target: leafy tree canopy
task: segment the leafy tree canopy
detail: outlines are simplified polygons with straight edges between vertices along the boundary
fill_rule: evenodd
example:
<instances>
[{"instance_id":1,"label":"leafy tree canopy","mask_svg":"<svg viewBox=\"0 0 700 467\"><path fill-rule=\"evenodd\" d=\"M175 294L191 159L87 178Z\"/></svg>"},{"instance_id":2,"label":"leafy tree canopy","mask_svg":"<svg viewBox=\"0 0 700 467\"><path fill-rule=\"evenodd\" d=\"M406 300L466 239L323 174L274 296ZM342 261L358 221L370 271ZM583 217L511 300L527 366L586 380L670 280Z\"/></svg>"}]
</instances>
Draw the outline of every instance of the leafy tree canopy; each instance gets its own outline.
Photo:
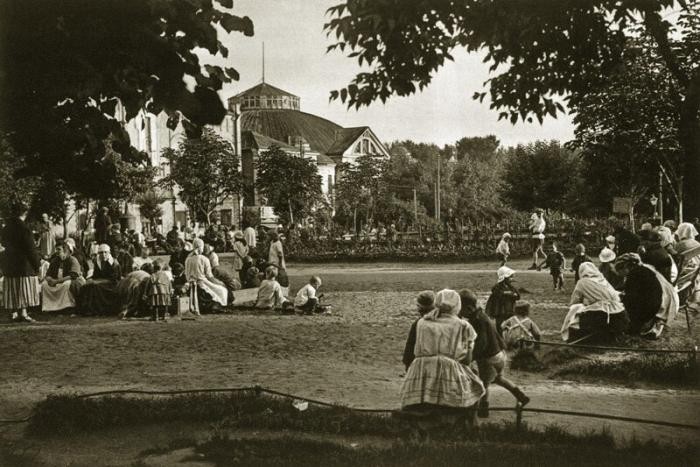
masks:
<instances>
[{"instance_id":1,"label":"leafy tree canopy","mask_svg":"<svg viewBox=\"0 0 700 467\"><path fill-rule=\"evenodd\" d=\"M329 49L349 50L347 55L370 67L358 74L347 87L331 92L331 97L357 107L395 95L409 95L426 87L437 70L452 58L453 48L462 47L471 52L482 52L494 75L485 84L489 90L473 95L480 100L489 97L491 107L499 112L499 117L513 121L538 119L563 113L565 100L575 107L578 99L606 85L608 79L621 66L626 43L641 33L649 37L673 78L675 86L669 93L679 119L678 139L683 149L682 167L688 181L686 200L696 214L700 214L700 62L700 0L526 0L462 0L447 2L423 0L348 0L328 10L331 16L325 30L337 40ZM673 24L665 18L674 8L681 14Z\"/></svg>"},{"instance_id":2,"label":"leafy tree canopy","mask_svg":"<svg viewBox=\"0 0 700 467\"><path fill-rule=\"evenodd\" d=\"M173 128L181 121L190 135L196 135L203 124L219 124L226 112L217 94L224 82L239 79L236 69L202 64L195 52L199 47L214 55L228 57L228 51L218 38L218 30L253 35L251 19L230 14L233 0L172 0L53 0L0 1L0 55L4 60L0 81L0 129L7 133L16 152L25 162L20 176L48 176L63 180L68 192L87 194L92 197L108 197L114 184L107 184L111 171L103 168L108 144L128 163L144 160L145 155L132 148L122 120L117 116L117 104L122 103L127 121L143 110L157 114L164 110L169 116L169 126Z\"/></svg>"},{"instance_id":3,"label":"leafy tree canopy","mask_svg":"<svg viewBox=\"0 0 700 467\"><path fill-rule=\"evenodd\" d=\"M241 193L241 178L238 170L239 160L230 143L221 138L212 129L204 129L200 138L189 138L182 140L177 149L166 148L163 152L163 156L169 160L171 173L162 180L163 185L171 189L177 184L178 190L178 195L198 219L202 219L209 223L211 214L225 201Z\"/></svg>"},{"instance_id":4,"label":"leafy tree canopy","mask_svg":"<svg viewBox=\"0 0 700 467\"><path fill-rule=\"evenodd\" d=\"M277 215L288 222L299 222L303 218L309 215L321 201L322 195L322 180L314 160L288 154L275 145L260 153L257 162L257 174L255 182L255 186L259 193L266 197L269 205L273 206Z\"/></svg>"}]
</instances>

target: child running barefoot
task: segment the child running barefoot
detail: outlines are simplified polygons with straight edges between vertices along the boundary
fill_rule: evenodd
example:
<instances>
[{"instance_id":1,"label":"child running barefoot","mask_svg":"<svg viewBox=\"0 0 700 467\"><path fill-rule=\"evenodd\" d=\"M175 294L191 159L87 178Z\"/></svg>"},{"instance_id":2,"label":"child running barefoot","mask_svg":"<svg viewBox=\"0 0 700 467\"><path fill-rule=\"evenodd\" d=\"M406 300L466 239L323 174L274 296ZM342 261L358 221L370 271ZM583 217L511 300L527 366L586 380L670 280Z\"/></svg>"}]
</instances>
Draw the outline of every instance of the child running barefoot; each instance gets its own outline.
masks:
<instances>
[{"instance_id":1,"label":"child running barefoot","mask_svg":"<svg viewBox=\"0 0 700 467\"><path fill-rule=\"evenodd\" d=\"M146 289L146 302L151 306L153 313L152 321L158 321L160 317L163 321L167 320L169 306L170 308L173 292L172 283L170 277L169 271L163 270L159 261L153 261L153 270Z\"/></svg>"},{"instance_id":2,"label":"child running barefoot","mask_svg":"<svg viewBox=\"0 0 700 467\"><path fill-rule=\"evenodd\" d=\"M552 243L551 248L551 252L547 257L544 263L549 269L553 280L553 286L554 290L562 290L564 282L563 271L566 266L566 261L564 256L558 249L555 243Z\"/></svg>"},{"instance_id":3,"label":"child running barefoot","mask_svg":"<svg viewBox=\"0 0 700 467\"><path fill-rule=\"evenodd\" d=\"M510 255L510 248L509 243L511 238L510 234L506 232L503 235L496 249L497 256L500 261L500 266L504 266L507 262Z\"/></svg>"},{"instance_id":4,"label":"child running barefoot","mask_svg":"<svg viewBox=\"0 0 700 467\"><path fill-rule=\"evenodd\" d=\"M504 335L504 339L507 349L512 349L516 348L521 340L535 341L539 341L541 337L541 331L537 325L529 316L530 308L530 304L526 302L517 302L514 311L514 315L502 323ZM533 347L532 342L524 347Z\"/></svg>"}]
</instances>

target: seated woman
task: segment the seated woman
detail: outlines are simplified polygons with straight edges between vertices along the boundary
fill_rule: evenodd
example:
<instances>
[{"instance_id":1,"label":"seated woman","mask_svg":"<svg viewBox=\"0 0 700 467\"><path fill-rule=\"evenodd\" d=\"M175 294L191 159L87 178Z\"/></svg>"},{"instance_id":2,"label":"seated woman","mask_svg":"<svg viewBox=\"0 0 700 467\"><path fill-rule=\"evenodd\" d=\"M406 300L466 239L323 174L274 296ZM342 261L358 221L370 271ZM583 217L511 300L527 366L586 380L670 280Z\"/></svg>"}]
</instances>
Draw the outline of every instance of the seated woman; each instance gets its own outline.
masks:
<instances>
[{"instance_id":1,"label":"seated woman","mask_svg":"<svg viewBox=\"0 0 700 467\"><path fill-rule=\"evenodd\" d=\"M117 284L121 276L121 270L119 262L111 256L110 247L106 244L100 244L97 248L97 257L93 265L92 276L81 289L79 300L79 308L82 314L87 315L116 313L118 306Z\"/></svg>"},{"instance_id":2,"label":"seated woman","mask_svg":"<svg viewBox=\"0 0 700 467\"><path fill-rule=\"evenodd\" d=\"M42 298L42 307L43 311L57 311L75 307L79 289L86 282L82 275L82 270L78 260L71 255L72 251L71 245L67 242L55 246L55 254L51 260L45 279L41 286Z\"/></svg>"},{"instance_id":3,"label":"seated woman","mask_svg":"<svg viewBox=\"0 0 700 467\"><path fill-rule=\"evenodd\" d=\"M569 311L564 320L561 331L562 339L567 342L579 339L584 336L595 334L598 339L613 337L624 332L628 324L623 304L618 293L593 263L586 262L579 265L579 274L580 278L572 292Z\"/></svg>"},{"instance_id":4,"label":"seated woman","mask_svg":"<svg viewBox=\"0 0 700 467\"><path fill-rule=\"evenodd\" d=\"M229 297L233 297L233 291L241 289L241 283L231 274L223 268L220 264L218 256L213 247L205 243L204 250L204 254L209 259L214 277L220 285L224 285L227 289L229 293Z\"/></svg>"},{"instance_id":5,"label":"seated woman","mask_svg":"<svg viewBox=\"0 0 700 467\"><path fill-rule=\"evenodd\" d=\"M653 267L642 263L640 256L635 253L627 253L617 258L616 269L625 279L622 301L630 319L629 332L653 339L658 338L667 324L675 317L679 307L678 295L674 287Z\"/></svg>"},{"instance_id":6,"label":"seated woman","mask_svg":"<svg viewBox=\"0 0 700 467\"><path fill-rule=\"evenodd\" d=\"M274 266L268 266L265 271L265 280L262 281L258 290L258 295L254 307L260 309L272 309L281 308L283 304L286 300L283 294L282 287L276 279L277 277L277 268Z\"/></svg>"},{"instance_id":7,"label":"seated woman","mask_svg":"<svg viewBox=\"0 0 700 467\"><path fill-rule=\"evenodd\" d=\"M466 416L469 408L473 408L485 393L484 386L479 378L469 367L476 334L472 326L458 316L461 309L460 295L454 290L444 289L436 295L435 309L425 314L417 323L413 359L404 378L401 393L401 408L406 409L431 412L437 409L446 409Z\"/></svg>"},{"instance_id":8,"label":"seated woman","mask_svg":"<svg viewBox=\"0 0 700 467\"><path fill-rule=\"evenodd\" d=\"M228 290L222 285L217 284L212 272L211 265L207 257L203 255L204 243L202 239L196 238L193 243L193 250L185 262L185 273L190 289L190 306L192 311L198 315L202 312L215 312L228 305Z\"/></svg>"},{"instance_id":9,"label":"seated woman","mask_svg":"<svg viewBox=\"0 0 700 467\"><path fill-rule=\"evenodd\" d=\"M700 269L700 243L694 239L699 234L692 223L681 223L676 231L680 241L676 244L676 250L678 254L679 268L679 274L676 284L676 288L679 292L681 299L690 311L700 312L700 275L698 272Z\"/></svg>"},{"instance_id":10,"label":"seated woman","mask_svg":"<svg viewBox=\"0 0 700 467\"><path fill-rule=\"evenodd\" d=\"M146 305L144 299L144 295L147 284L153 271L151 262L143 265L141 269L129 272L118 282L117 291L121 308L121 313L122 319L135 316L141 312L145 311Z\"/></svg>"}]
</instances>

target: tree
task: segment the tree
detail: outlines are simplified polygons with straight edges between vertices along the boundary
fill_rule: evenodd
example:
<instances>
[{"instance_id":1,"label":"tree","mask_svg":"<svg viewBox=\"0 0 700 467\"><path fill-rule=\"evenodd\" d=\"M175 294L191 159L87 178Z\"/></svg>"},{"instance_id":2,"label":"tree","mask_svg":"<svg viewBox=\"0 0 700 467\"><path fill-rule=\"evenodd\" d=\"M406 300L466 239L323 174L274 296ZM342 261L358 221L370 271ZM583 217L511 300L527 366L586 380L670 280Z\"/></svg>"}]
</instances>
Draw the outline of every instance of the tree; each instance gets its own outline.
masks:
<instances>
[{"instance_id":1,"label":"tree","mask_svg":"<svg viewBox=\"0 0 700 467\"><path fill-rule=\"evenodd\" d=\"M148 192L144 193L135 200L139 206L139 210L141 217L148 220L151 230L157 224L157 220L163 216L163 211L161 204L166 200L154 190L149 190Z\"/></svg>"},{"instance_id":2,"label":"tree","mask_svg":"<svg viewBox=\"0 0 700 467\"><path fill-rule=\"evenodd\" d=\"M239 161L230 143L221 138L212 129L204 129L200 138L187 138L181 141L177 149L168 148L163 151L163 156L170 161L170 173L162 181L163 186L173 189L178 187L178 195L182 202L187 205L196 218L204 220L209 224L211 220L211 214L225 201L240 193L241 187L241 178L238 171Z\"/></svg>"},{"instance_id":3,"label":"tree","mask_svg":"<svg viewBox=\"0 0 700 467\"><path fill-rule=\"evenodd\" d=\"M455 47L463 47L472 52L485 51L484 60L491 64L490 71L498 73L487 81L488 91L475 93L474 98L482 100L489 94L491 108L499 110L499 117L513 121L539 119L565 112L564 102L575 108L579 99L602 88L621 63L626 44L640 32L650 39L655 51L673 78L674 86L668 93L678 119L678 140L683 150L682 171L687 181L685 201L693 215L700 215L700 66L700 0L636 0L620 1L602 0L560 1L462 0L450 2L379 0L349 0L329 9L331 18L325 28L339 41L329 46L329 50L349 48L349 56L369 65L370 71L361 70L347 87L331 92L331 99L339 99L351 106L360 107L379 99L384 101L392 95L409 95L428 86L436 70L452 59L451 52ZM664 18L675 7L680 14L674 25Z\"/></svg>"},{"instance_id":4,"label":"tree","mask_svg":"<svg viewBox=\"0 0 700 467\"><path fill-rule=\"evenodd\" d=\"M140 163L145 157L132 147L122 123L144 110L157 114L165 111L169 117L168 126L174 129L180 121L190 135L197 136L203 125L220 123L225 114L225 109L217 93L225 82L239 79L237 70L201 63L196 51L203 50L214 56L226 58L229 52L219 39L219 31L238 31L249 36L253 34L253 24L249 18L236 16L225 10L233 7L230 0L164 0L82 0L60 1L27 0L0 2L0 56L5 60L0 75L0 130L7 133L18 157L24 161L17 178L35 176L62 180L68 192L80 194L90 198L109 198L118 187L111 182L115 170L105 166L105 157L109 147L119 154L125 163ZM117 115L119 102L124 110L124 115Z\"/></svg>"},{"instance_id":5,"label":"tree","mask_svg":"<svg viewBox=\"0 0 700 467\"><path fill-rule=\"evenodd\" d=\"M499 141L495 135L488 135L484 137L464 137L457 141L455 145L456 154L455 155L458 160L466 159L472 161L488 161L493 159L500 145Z\"/></svg>"},{"instance_id":6,"label":"tree","mask_svg":"<svg viewBox=\"0 0 700 467\"><path fill-rule=\"evenodd\" d=\"M386 186L383 180L383 176L387 162L383 157L371 155L364 155L358 157L353 164L343 163L337 167L338 176L336 182L336 208L342 213L351 214L353 221L353 227L356 232L358 215L363 215L367 224L371 224L378 214L377 210L382 196L386 194Z\"/></svg>"},{"instance_id":7,"label":"tree","mask_svg":"<svg viewBox=\"0 0 700 467\"><path fill-rule=\"evenodd\" d=\"M581 204L585 205L580 178L581 162L579 156L561 146L557 141L544 142L539 141L526 146L520 145L507 151L507 157L505 162L504 185L504 195L516 209L525 210L530 210L537 207L571 213L581 209Z\"/></svg>"},{"instance_id":8,"label":"tree","mask_svg":"<svg viewBox=\"0 0 700 467\"><path fill-rule=\"evenodd\" d=\"M656 190L658 169L662 168L673 182L671 186L674 191L679 189L678 164L682 151L678 138L678 116L669 97L674 80L648 40L643 38L628 45L623 65L611 78L607 86L578 100L575 108L576 138L572 145L582 149L584 177L592 189L592 200L596 207L609 211L614 196L631 197L634 206L646 194Z\"/></svg>"},{"instance_id":9,"label":"tree","mask_svg":"<svg viewBox=\"0 0 700 467\"><path fill-rule=\"evenodd\" d=\"M313 160L297 156L289 155L278 147L272 145L268 150L260 153L256 165L257 173L255 182L257 191L268 199L268 203L274 207L276 214L289 223L294 223L309 215L320 201L322 196L322 179Z\"/></svg>"}]
</instances>

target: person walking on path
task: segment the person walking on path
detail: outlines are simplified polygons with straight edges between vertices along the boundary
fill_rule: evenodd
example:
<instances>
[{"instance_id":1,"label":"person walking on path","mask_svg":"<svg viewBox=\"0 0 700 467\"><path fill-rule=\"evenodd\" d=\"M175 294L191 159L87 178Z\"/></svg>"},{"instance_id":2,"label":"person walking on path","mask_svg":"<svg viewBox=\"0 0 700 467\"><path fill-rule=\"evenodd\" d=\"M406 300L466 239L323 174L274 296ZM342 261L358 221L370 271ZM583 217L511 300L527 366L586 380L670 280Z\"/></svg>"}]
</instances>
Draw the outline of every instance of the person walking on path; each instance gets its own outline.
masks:
<instances>
[{"instance_id":1,"label":"person walking on path","mask_svg":"<svg viewBox=\"0 0 700 467\"><path fill-rule=\"evenodd\" d=\"M537 207L531 217L529 227L531 233L533 252L533 264L527 269L532 270L538 270L539 258L539 254L542 254L543 261L546 260L547 256L543 249L545 238L544 232L546 228L546 222L543 215L543 210Z\"/></svg>"},{"instance_id":2,"label":"person walking on path","mask_svg":"<svg viewBox=\"0 0 700 467\"><path fill-rule=\"evenodd\" d=\"M16 321L31 322L35 321L28 315L28 308L40 306L40 288L38 276L40 267L40 257L35 245L32 233L25 223L28 211L27 206L20 202L15 202L11 209L11 215L2 231L0 238L5 249L2 259L2 270L4 274L3 297L4 307L12 311L12 319Z\"/></svg>"},{"instance_id":3,"label":"person walking on path","mask_svg":"<svg viewBox=\"0 0 700 467\"><path fill-rule=\"evenodd\" d=\"M494 323L478 305L476 295L470 289L463 289L459 292L461 303L460 316L467 319L476 333L476 339L474 343L473 359L477 364L479 371L479 375L484 385L485 392L479 403L476 414L483 419L489 416L488 388L491 383L495 383L509 391L516 399L521 407L530 402L530 398L523 393L516 385L504 376L504 372L506 360L506 346Z\"/></svg>"}]
</instances>

